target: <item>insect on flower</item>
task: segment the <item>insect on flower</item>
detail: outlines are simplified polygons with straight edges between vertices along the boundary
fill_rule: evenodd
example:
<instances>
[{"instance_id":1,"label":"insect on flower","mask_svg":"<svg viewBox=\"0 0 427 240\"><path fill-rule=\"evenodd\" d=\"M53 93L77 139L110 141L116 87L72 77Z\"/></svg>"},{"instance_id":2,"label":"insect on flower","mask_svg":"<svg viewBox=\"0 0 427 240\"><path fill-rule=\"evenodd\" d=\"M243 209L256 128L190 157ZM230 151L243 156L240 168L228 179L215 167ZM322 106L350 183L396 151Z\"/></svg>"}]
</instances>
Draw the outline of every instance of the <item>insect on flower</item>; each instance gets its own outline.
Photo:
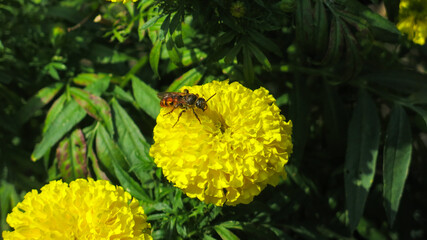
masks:
<instances>
[{"instance_id":1,"label":"insect on flower","mask_svg":"<svg viewBox=\"0 0 427 240\"><path fill-rule=\"evenodd\" d=\"M216 93L206 100L198 95L199 94L194 94L190 93L186 88L183 93L179 92L161 92L156 95L161 99L160 104L161 107L172 107L172 110L164 115L171 114L175 109L179 108L184 109L180 113L176 122L173 127L177 124L182 114L189 109L191 109L198 120L201 124L201 122L199 118L195 111L195 108L198 108L204 111L207 109L207 103L212 97L216 95Z\"/></svg>"}]
</instances>

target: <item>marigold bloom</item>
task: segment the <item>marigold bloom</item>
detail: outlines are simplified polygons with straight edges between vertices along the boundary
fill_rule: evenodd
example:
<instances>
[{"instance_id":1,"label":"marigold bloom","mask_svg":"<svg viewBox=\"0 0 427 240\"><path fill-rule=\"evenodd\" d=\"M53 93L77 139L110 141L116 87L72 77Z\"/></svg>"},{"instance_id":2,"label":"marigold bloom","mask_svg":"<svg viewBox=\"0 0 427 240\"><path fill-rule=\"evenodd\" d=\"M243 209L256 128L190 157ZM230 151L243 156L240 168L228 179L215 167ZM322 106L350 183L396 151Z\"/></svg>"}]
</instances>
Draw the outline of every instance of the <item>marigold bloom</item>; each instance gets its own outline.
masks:
<instances>
[{"instance_id":1,"label":"marigold bloom","mask_svg":"<svg viewBox=\"0 0 427 240\"><path fill-rule=\"evenodd\" d=\"M415 43L422 45L424 45L427 34L427 0L401 0L399 8L399 20L397 24L397 28L402 32L408 35L408 39L413 41Z\"/></svg>"},{"instance_id":2,"label":"marigold bloom","mask_svg":"<svg viewBox=\"0 0 427 240\"><path fill-rule=\"evenodd\" d=\"M291 121L286 122L273 98L264 87L253 91L236 82L231 83L215 81L201 86L184 87L180 90L188 89L190 93L196 93L206 99L217 93L207 104L209 108L204 112L199 109L195 110L201 121L201 125L190 109L184 113L176 126L172 128L182 110L178 109L170 114L164 115L171 110L164 107L157 118L157 124L154 130L154 143L150 150L150 154L158 166L162 168L165 177L192 198L196 197L202 201L220 206L251 202L268 184L275 186L279 182L280 176L286 176L284 166L287 162L292 149L291 135L292 127Z\"/></svg>"},{"instance_id":3,"label":"marigold bloom","mask_svg":"<svg viewBox=\"0 0 427 240\"><path fill-rule=\"evenodd\" d=\"M79 179L68 184L61 181L52 181L41 189L39 194L36 189L26 194L23 201L18 204L7 217L7 221L14 231L10 232L4 231L2 235L5 240L12 239L42 239L46 240L53 239L77 239L81 240L90 239L152 239L150 233L150 224L146 222L147 218L137 200L132 198L122 187L115 186L104 180Z\"/></svg>"}]
</instances>

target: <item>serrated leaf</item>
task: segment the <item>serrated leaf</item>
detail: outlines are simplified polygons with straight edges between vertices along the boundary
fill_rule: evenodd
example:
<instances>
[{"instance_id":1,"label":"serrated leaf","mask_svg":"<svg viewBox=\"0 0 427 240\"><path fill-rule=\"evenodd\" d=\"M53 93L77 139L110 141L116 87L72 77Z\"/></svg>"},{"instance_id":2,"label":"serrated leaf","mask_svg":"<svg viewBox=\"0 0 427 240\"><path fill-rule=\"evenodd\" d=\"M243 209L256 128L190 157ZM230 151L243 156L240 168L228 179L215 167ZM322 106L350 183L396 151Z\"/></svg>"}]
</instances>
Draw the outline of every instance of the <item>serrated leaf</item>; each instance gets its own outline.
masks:
<instances>
[{"instance_id":1,"label":"serrated leaf","mask_svg":"<svg viewBox=\"0 0 427 240\"><path fill-rule=\"evenodd\" d=\"M53 98L59 91L64 85L63 83L54 83L38 91L36 95L34 96L19 110L18 115L16 121L17 121L19 125L21 125L27 121L36 111L40 109L52 100Z\"/></svg>"},{"instance_id":2,"label":"serrated leaf","mask_svg":"<svg viewBox=\"0 0 427 240\"><path fill-rule=\"evenodd\" d=\"M135 78L132 78L132 86L137 105L143 110L150 116L154 119L156 119L160 111L159 99L157 96L157 91L156 91L144 82L139 79L137 77L133 77Z\"/></svg>"},{"instance_id":3,"label":"serrated leaf","mask_svg":"<svg viewBox=\"0 0 427 240\"><path fill-rule=\"evenodd\" d=\"M401 32L397 29L396 25L392 23L380 15L374 12L369 8L356 0L337 0L336 2L344 8L337 11L338 14L347 21L354 24L360 25L359 27L367 26L373 34L376 39L381 41L392 42L397 42L400 36L401 36Z\"/></svg>"},{"instance_id":4,"label":"serrated leaf","mask_svg":"<svg viewBox=\"0 0 427 240\"><path fill-rule=\"evenodd\" d=\"M116 161L112 161L113 166L115 175L116 177L119 181L121 186L134 197L144 202L144 204L148 204L153 202L147 194L143 189L140 184L135 181Z\"/></svg>"},{"instance_id":5,"label":"serrated leaf","mask_svg":"<svg viewBox=\"0 0 427 240\"><path fill-rule=\"evenodd\" d=\"M182 13L183 15L183 10L181 7L177 12L172 18L170 22L169 30L170 34L173 34L177 28L181 23Z\"/></svg>"},{"instance_id":6,"label":"serrated leaf","mask_svg":"<svg viewBox=\"0 0 427 240\"><path fill-rule=\"evenodd\" d=\"M166 91L169 92L174 92L178 91L181 87L186 86L192 86L196 84L200 81L206 70L206 68L202 66L198 66L197 68L194 68L190 70L185 73L180 77L174 80L174 82L170 85Z\"/></svg>"},{"instance_id":7,"label":"serrated leaf","mask_svg":"<svg viewBox=\"0 0 427 240\"><path fill-rule=\"evenodd\" d=\"M117 99L125 101L131 103L135 101L133 97L130 93L126 91L122 88L117 86L115 86L113 92L114 95Z\"/></svg>"},{"instance_id":8,"label":"serrated leaf","mask_svg":"<svg viewBox=\"0 0 427 240\"><path fill-rule=\"evenodd\" d=\"M150 147L141 133L138 127L126 112L119 104L114 98L112 104L114 120L117 137L117 143L124 155L128 160L132 170L136 175L142 182L147 179L147 171L152 169L154 165L153 161L149 155L149 149Z\"/></svg>"},{"instance_id":9,"label":"serrated leaf","mask_svg":"<svg viewBox=\"0 0 427 240\"><path fill-rule=\"evenodd\" d=\"M42 138L41 143L37 144L30 158L34 161L38 160L41 157L55 144L71 129L85 117L86 113L84 109L74 100L70 100L64 107L62 111L58 115L52 122L47 129Z\"/></svg>"},{"instance_id":10,"label":"serrated leaf","mask_svg":"<svg viewBox=\"0 0 427 240\"><path fill-rule=\"evenodd\" d=\"M169 34L168 37L166 41L166 47L169 57L172 62L178 66L180 66L182 65L181 60L182 57L180 52L178 50L173 39Z\"/></svg>"},{"instance_id":11,"label":"serrated leaf","mask_svg":"<svg viewBox=\"0 0 427 240\"><path fill-rule=\"evenodd\" d=\"M243 41L238 41L235 46L231 48L231 49L226 55L224 59L225 63L229 65L232 64L237 55L241 50L243 45Z\"/></svg>"},{"instance_id":12,"label":"serrated leaf","mask_svg":"<svg viewBox=\"0 0 427 240\"><path fill-rule=\"evenodd\" d=\"M355 229L359 221L363 214L364 209L369 190L372 184L374 176L379 144L380 124L377 110L375 104L367 92L360 90L359 98L356 104L349 126L347 142L347 148L344 173L346 200L346 206L349 218L349 225L351 232Z\"/></svg>"},{"instance_id":13,"label":"serrated leaf","mask_svg":"<svg viewBox=\"0 0 427 240\"><path fill-rule=\"evenodd\" d=\"M113 131L114 133L113 126L111 116L111 111L110 107L106 101L100 97L83 90L76 88L71 87L70 92L76 101L90 116L99 121L102 121L112 135Z\"/></svg>"},{"instance_id":14,"label":"serrated leaf","mask_svg":"<svg viewBox=\"0 0 427 240\"><path fill-rule=\"evenodd\" d=\"M158 14L160 15L156 15L143 24L140 28L140 30L145 30L154 25L158 20L164 16L164 14Z\"/></svg>"},{"instance_id":15,"label":"serrated leaf","mask_svg":"<svg viewBox=\"0 0 427 240\"><path fill-rule=\"evenodd\" d=\"M239 239L236 235L226 228L220 225L215 225L217 226L214 226L215 231L220 235L221 239L226 240L237 240Z\"/></svg>"},{"instance_id":16,"label":"serrated leaf","mask_svg":"<svg viewBox=\"0 0 427 240\"><path fill-rule=\"evenodd\" d=\"M151 68L157 77L158 75L159 77L158 66L160 58L160 54L162 45L162 42L158 40L154 43L153 47L150 52L150 56L149 60Z\"/></svg>"},{"instance_id":17,"label":"serrated leaf","mask_svg":"<svg viewBox=\"0 0 427 240\"><path fill-rule=\"evenodd\" d=\"M161 27L160 28L158 39L161 41L163 41L165 38L168 32L169 28L170 20L170 15L171 17L170 13L169 16L168 14L162 23Z\"/></svg>"},{"instance_id":18,"label":"serrated leaf","mask_svg":"<svg viewBox=\"0 0 427 240\"><path fill-rule=\"evenodd\" d=\"M248 32L252 40L258 44L258 45L276 55L280 57L282 57L282 51L273 41L266 37L261 33L255 30L251 29L249 29Z\"/></svg>"},{"instance_id":19,"label":"serrated leaf","mask_svg":"<svg viewBox=\"0 0 427 240\"><path fill-rule=\"evenodd\" d=\"M100 79L102 79L108 77L108 75L107 74L99 73L81 73L72 79L73 83L83 86L87 86L96 82Z\"/></svg>"},{"instance_id":20,"label":"serrated leaf","mask_svg":"<svg viewBox=\"0 0 427 240\"><path fill-rule=\"evenodd\" d=\"M117 163L123 168L127 169L129 165L123 154L120 149L115 142L114 142L104 126L100 124L97 129L95 141L96 145L96 154L100 161L106 168L111 174L115 173L115 168L114 170L113 162Z\"/></svg>"},{"instance_id":21,"label":"serrated leaf","mask_svg":"<svg viewBox=\"0 0 427 240\"><path fill-rule=\"evenodd\" d=\"M394 222L399 206L409 169L412 151L412 143L411 128L404 109L396 104L391 113L389 123L387 129L384 147L383 172L383 176L384 188L383 192L384 200L384 205L390 226L392 226Z\"/></svg>"},{"instance_id":22,"label":"serrated leaf","mask_svg":"<svg viewBox=\"0 0 427 240\"><path fill-rule=\"evenodd\" d=\"M67 99L65 93L58 98L58 99L54 101L52 105L48 111L44 124L43 131L41 132L45 133L48 128L56 117L60 114L65 105Z\"/></svg>"},{"instance_id":23,"label":"serrated leaf","mask_svg":"<svg viewBox=\"0 0 427 240\"><path fill-rule=\"evenodd\" d=\"M76 129L72 134L60 142L58 146L56 151L56 155L58 166L61 176L65 181L69 182L78 178L86 178L88 175L87 160L86 156L87 148L86 141L81 129Z\"/></svg>"},{"instance_id":24,"label":"serrated leaf","mask_svg":"<svg viewBox=\"0 0 427 240\"><path fill-rule=\"evenodd\" d=\"M224 33L220 36L214 41L213 46L217 48L217 47L221 47L221 46L226 44L230 42L235 38L237 34L233 31L229 31Z\"/></svg>"},{"instance_id":25,"label":"serrated leaf","mask_svg":"<svg viewBox=\"0 0 427 240\"><path fill-rule=\"evenodd\" d=\"M255 45L253 43L249 42L248 41L248 46L251 52L256 58L265 68L267 71L271 71L272 69L271 65L269 61L262 51Z\"/></svg>"}]
</instances>

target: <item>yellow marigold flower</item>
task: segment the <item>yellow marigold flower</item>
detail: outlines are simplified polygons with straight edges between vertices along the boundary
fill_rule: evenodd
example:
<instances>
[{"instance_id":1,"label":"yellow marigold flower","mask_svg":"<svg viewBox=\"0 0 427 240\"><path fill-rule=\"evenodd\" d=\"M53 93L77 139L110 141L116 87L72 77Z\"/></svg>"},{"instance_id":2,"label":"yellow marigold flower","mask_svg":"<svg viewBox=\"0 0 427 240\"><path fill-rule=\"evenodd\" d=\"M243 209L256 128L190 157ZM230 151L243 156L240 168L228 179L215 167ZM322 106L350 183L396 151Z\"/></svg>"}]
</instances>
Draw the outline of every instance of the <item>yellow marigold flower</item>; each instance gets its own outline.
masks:
<instances>
[{"instance_id":1,"label":"yellow marigold flower","mask_svg":"<svg viewBox=\"0 0 427 240\"><path fill-rule=\"evenodd\" d=\"M427 34L427 0L401 0L399 8L399 20L397 24L397 28L402 32L408 35L408 39L413 41L415 43L422 45L424 45Z\"/></svg>"},{"instance_id":2,"label":"yellow marigold flower","mask_svg":"<svg viewBox=\"0 0 427 240\"><path fill-rule=\"evenodd\" d=\"M39 194L36 189L26 194L23 201L18 204L7 217L8 224L16 230L10 232L4 231L2 235L5 240L12 239L17 240L40 239L47 240L52 239L82 240L91 239L95 240L120 239L152 239L150 232L150 224L146 222L147 218L137 200L132 198L122 187L117 187L104 180L79 179L68 184L61 181L52 181L41 189Z\"/></svg>"},{"instance_id":3,"label":"yellow marigold flower","mask_svg":"<svg viewBox=\"0 0 427 240\"><path fill-rule=\"evenodd\" d=\"M243 2L239 1L232 3L230 10L231 13L233 17L239 18L243 17L245 13L245 7Z\"/></svg>"},{"instance_id":4,"label":"yellow marigold flower","mask_svg":"<svg viewBox=\"0 0 427 240\"><path fill-rule=\"evenodd\" d=\"M163 108L157 118L157 124L154 130L154 143L150 149L150 153L157 165L161 167L166 178L192 198L196 197L202 201L220 206L244 203L249 203L269 184L275 186L279 182L280 176L286 177L284 166L287 162L292 149L291 135L292 127L291 121L286 122L273 98L264 87L253 91L236 82L231 83L215 81L201 86L184 87L180 90L188 89L190 93L194 93L206 99L215 94L207 103L208 107L206 111L195 109L201 123L196 118L191 110L184 112L175 127L173 127L182 109L178 109L166 115L171 109Z\"/></svg>"}]
</instances>

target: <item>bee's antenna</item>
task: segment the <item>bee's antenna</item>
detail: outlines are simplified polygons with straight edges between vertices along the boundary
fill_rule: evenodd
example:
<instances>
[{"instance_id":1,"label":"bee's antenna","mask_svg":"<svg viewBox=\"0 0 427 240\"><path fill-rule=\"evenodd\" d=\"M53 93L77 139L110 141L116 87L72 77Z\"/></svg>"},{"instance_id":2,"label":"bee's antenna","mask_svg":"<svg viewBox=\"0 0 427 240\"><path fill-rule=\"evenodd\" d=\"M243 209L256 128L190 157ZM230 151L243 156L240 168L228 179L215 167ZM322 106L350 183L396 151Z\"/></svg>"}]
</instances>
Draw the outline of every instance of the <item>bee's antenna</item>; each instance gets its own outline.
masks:
<instances>
[{"instance_id":1,"label":"bee's antenna","mask_svg":"<svg viewBox=\"0 0 427 240\"><path fill-rule=\"evenodd\" d=\"M213 97L217 94L216 93L214 94L209 98L205 101L207 102Z\"/></svg>"}]
</instances>

